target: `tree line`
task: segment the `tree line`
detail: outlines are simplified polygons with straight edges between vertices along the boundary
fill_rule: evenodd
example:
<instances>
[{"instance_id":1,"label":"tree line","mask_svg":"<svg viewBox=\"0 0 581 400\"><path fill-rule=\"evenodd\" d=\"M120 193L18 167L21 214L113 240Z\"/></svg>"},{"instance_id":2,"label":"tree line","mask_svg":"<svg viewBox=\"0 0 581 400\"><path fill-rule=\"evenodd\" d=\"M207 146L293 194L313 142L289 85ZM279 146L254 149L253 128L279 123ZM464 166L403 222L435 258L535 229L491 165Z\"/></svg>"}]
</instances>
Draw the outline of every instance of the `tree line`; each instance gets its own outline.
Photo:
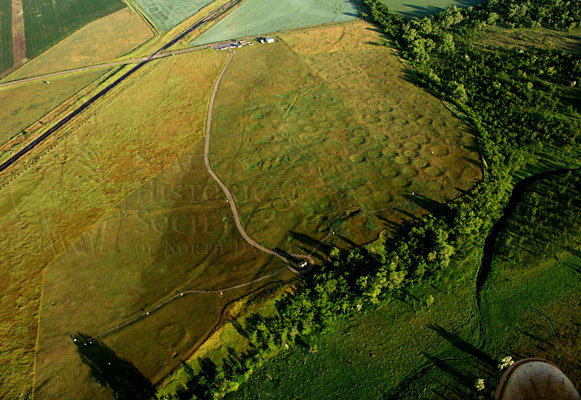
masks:
<instances>
[{"instance_id":1,"label":"tree line","mask_svg":"<svg viewBox=\"0 0 581 400\"><path fill-rule=\"evenodd\" d=\"M519 26L570 29L579 26L579 4L573 1L551 0L487 0L480 7L461 9L453 6L439 14L421 19L408 19L393 13L379 0L362 0L372 20L381 27L415 71L418 83L461 110L477 132L484 166L484 180L466 195L448 204L440 215L429 215L399 227L393 239L383 234L374 243L348 251L332 249L322 267L308 276L287 295L277 301L277 314L268 318L251 316L240 330L249 341L249 349L243 354L232 353L219 366L206 359L201 360L198 373L188 364L183 368L188 378L182 389L166 399L196 399L219 398L236 389L270 358L312 334L321 331L337 318L381 305L403 288L423 280L436 279L449 265L454 254L460 257L483 243L488 231L501 215L512 190L514 176L528 161L529 156L550 146L562 152L574 152L579 145L579 101L569 101L579 97L576 86L581 70L581 57L561 50L532 48L522 49L487 49L474 43L474 32L486 25L505 24L508 28Z\"/></svg>"}]
</instances>

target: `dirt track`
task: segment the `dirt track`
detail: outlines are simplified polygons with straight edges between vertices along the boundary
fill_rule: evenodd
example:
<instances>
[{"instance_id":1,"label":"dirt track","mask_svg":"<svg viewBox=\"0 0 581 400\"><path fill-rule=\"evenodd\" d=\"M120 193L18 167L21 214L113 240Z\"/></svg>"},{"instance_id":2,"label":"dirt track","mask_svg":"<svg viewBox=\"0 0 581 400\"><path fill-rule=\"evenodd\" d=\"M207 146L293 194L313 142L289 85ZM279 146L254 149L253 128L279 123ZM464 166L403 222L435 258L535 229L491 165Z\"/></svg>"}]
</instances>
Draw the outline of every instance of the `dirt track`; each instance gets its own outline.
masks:
<instances>
[{"instance_id":1,"label":"dirt track","mask_svg":"<svg viewBox=\"0 0 581 400\"><path fill-rule=\"evenodd\" d=\"M22 4L22 0L12 0L12 30L13 52L13 68L16 69L26 62L27 54L24 20L24 14Z\"/></svg>"}]
</instances>

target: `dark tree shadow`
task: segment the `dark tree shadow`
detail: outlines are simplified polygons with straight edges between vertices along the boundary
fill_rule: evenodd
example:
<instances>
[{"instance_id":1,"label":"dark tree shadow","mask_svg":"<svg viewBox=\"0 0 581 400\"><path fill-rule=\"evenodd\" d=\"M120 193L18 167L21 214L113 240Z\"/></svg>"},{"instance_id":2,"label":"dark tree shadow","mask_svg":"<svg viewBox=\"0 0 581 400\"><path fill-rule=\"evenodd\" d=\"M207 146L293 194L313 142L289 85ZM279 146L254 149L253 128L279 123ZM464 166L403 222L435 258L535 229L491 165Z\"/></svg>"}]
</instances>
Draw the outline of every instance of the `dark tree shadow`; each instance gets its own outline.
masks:
<instances>
[{"instance_id":1,"label":"dark tree shadow","mask_svg":"<svg viewBox=\"0 0 581 400\"><path fill-rule=\"evenodd\" d=\"M497 365L497 362L491 357L482 351L453 333L449 332L442 327L438 325L428 325L428 328L432 330L462 352L469 354L475 357L482 363L494 369Z\"/></svg>"},{"instance_id":2,"label":"dark tree shadow","mask_svg":"<svg viewBox=\"0 0 581 400\"><path fill-rule=\"evenodd\" d=\"M90 368L90 373L99 384L110 389L113 393L114 398L118 400L148 400L154 398L155 394L155 389L152 384L131 362L116 355L116 353L101 341L81 333L78 333L72 337L82 361Z\"/></svg>"},{"instance_id":3,"label":"dark tree shadow","mask_svg":"<svg viewBox=\"0 0 581 400\"><path fill-rule=\"evenodd\" d=\"M407 198L420 207L427 211L434 216L439 217L447 214L448 210L447 206L443 203L441 203L426 196L421 194L417 193L413 195L408 195Z\"/></svg>"}]
</instances>

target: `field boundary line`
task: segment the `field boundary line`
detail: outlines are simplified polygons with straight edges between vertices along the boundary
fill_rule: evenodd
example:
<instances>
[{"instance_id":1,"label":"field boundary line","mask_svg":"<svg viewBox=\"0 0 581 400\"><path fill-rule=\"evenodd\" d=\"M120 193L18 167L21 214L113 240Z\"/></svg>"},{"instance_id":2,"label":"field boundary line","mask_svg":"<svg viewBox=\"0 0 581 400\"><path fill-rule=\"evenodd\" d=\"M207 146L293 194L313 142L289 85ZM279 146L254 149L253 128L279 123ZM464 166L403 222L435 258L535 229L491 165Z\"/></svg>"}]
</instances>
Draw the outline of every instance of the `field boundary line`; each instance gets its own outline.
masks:
<instances>
[{"instance_id":1,"label":"field boundary line","mask_svg":"<svg viewBox=\"0 0 581 400\"><path fill-rule=\"evenodd\" d=\"M63 140L75 133L99 114L111 105L129 90L135 86L156 69L160 63L154 63L153 68L143 74L109 98L104 103L100 103L96 109L91 111L89 115L80 117L76 124L63 130L62 135L55 137L54 142L49 147L39 154L37 155L20 170L11 176L12 177L0 186L0 191L4 189L46 156L50 154L54 149L60 145Z\"/></svg>"},{"instance_id":2,"label":"field boundary line","mask_svg":"<svg viewBox=\"0 0 581 400\"><path fill-rule=\"evenodd\" d=\"M196 289L185 290L180 292L165 300L139 315L107 330L91 337L91 338L96 339L103 338L119 331L143 319L174 301L189 295L201 295L210 294L223 295L223 293L246 287L251 285L268 279L278 275L284 270L284 267L280 267L277 271L252 280L228 287L219 289L212 289L208 290Z\"/></svg>"},{"instance_id":3,"label":"field boundary line","mask_svg":"<svg viewBox=\"0 0 581 400\"><path fill-rule=\"evenodd\" d=\"M146 23L153 31L155 35L154 37L157 37L161 35L161 31L155 25L152 20L149 19L149 18L141 7L136 3L132 0L121 0L122 3L128 8L136 12Z\"/></svg>"}]
</instances>

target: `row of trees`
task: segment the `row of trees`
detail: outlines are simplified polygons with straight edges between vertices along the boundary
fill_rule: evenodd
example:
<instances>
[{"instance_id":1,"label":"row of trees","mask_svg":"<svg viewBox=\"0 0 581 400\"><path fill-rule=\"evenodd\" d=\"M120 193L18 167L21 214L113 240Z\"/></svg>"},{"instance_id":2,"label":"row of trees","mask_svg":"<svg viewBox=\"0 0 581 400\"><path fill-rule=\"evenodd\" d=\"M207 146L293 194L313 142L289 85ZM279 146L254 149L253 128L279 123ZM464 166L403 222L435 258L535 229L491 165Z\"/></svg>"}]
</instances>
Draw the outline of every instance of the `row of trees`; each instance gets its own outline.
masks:
<instances>
[{"instance_id":1,"label":"row of trees","mask_svg":"<svg viewBox=\"0 0 581 400\"><path fill-rule=\"evenodd\" d=\"M462 10L452 7L437 15L419 20L406 20L401 15L390 13L386 6L377 0L363 0L372 19L385 30L417 72L419 82L440 96L452 102L467 115L479 135L479 142L485 165L485 179L473 191L448 205L444 213L437 216L430 215L401 227L392 240L383 235L373 244L346 252L333 248L324 267L306 278L294 291L277 302L278 314L269 318L250 317L242 330L251 347L245 354L232 354L219 367L205 359L201 361L199 374L186 366L189 378L182 391L171 398L219 398L234 390L268 359L306 336L323 329L339 317L377 306L390 298L397 290L421 280L434 279L449 266L451 258L457 252L464 253L475 245L481 245L492 225L501 215L512 188L512 175L526 162L526 155L549 143L562 148L572 148L579 143L579 120L576 109L566 103L567 88L578 78L581 67L580 56L555 50L529 49L523 52L516 50L490 50L473 45L472 32L482 24L503 22L531 25L551 24L561 27L579 26L579 8L577 3L551 0L489 0L480 8Z\"/></svg>"}]
</instances>

